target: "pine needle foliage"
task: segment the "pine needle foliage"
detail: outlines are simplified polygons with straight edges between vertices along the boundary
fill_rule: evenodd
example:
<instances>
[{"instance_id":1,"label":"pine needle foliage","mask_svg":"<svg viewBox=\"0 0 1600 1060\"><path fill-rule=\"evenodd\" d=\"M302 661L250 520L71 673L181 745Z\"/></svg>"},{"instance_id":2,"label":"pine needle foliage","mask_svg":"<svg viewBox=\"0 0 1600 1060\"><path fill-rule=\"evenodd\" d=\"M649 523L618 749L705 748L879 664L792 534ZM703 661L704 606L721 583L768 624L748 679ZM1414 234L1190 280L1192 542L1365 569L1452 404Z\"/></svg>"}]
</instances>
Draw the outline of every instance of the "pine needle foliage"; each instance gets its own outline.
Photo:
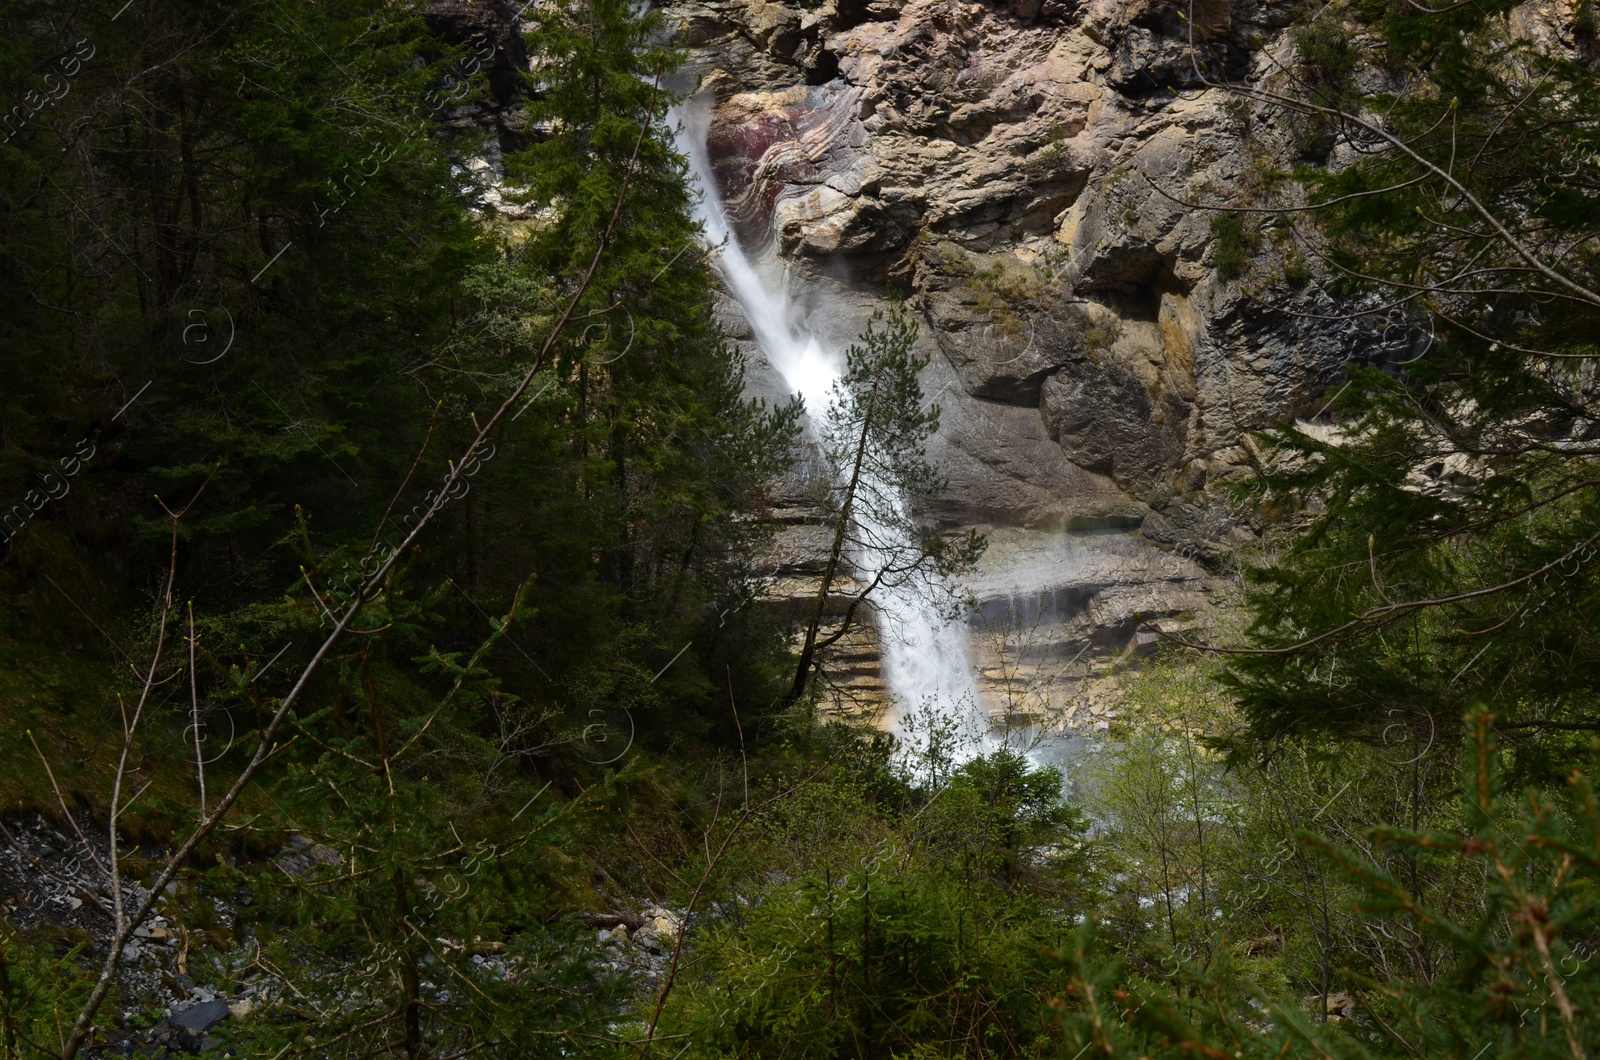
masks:
<instances>
[{"instance_id":1,"label":"pine needle foliage","mask_svg":"<svg viewBox=\"0 0 1600 1060\"><path fill-rule=\"evenodd\" d=\"M917 347L917 326L903 305L896 303L887 314L876 310L858 341L847 348L845 370L833 385L820 425L821 447L832 481L824 499L832 540L817 597L807 625L791 692L796 700L807 691L818 652L845 636L860 619L861 605L892 593L924 594L949 607L952 593L947 576L970 569L987 546L984 536L974 529L962 534L940 533L935 523L937 507L945 501L950 482L929 457L928 442L939 426L940 406L927 401L918 376L930 361ZM842 562L857 567L863 587L852 592L837 625L824 635L821 628Z\"/></svg>"},{"instance_id":2,"label":"pine needle foliage","mask_svg":"<svg viewBox=\"0 0 1600 1060\"><path fill-rule=\"evenodd\" d=\"M1275 558L1252 574L1250 654L1238 655L1231 680L1263 737L1313 726L1373 740L1390 725L1451 727L1475 702L1492 704L1504 733L1543 731L1548 761L1559 759L1563 727L1596 725L1596 577L1600 524L1594 336L1600 321L1600 123L1600 76L1580 40L1569 46L1537 46L1497 2L1426 10L1419 5L1325 9L1314 37L1323 53L1347 55L1332 38L1358 34L1381 45L1367 74L1289 81L1275 100L1327 124L1346 152L1337 161L1298 173L1314 204L1320 253L1357 320L1371 322L1370 349L1354 359L1315 422L1267 432L1277 458L1250 498L1266 513L1298 527Z\"/></svg>"}]
</instances>

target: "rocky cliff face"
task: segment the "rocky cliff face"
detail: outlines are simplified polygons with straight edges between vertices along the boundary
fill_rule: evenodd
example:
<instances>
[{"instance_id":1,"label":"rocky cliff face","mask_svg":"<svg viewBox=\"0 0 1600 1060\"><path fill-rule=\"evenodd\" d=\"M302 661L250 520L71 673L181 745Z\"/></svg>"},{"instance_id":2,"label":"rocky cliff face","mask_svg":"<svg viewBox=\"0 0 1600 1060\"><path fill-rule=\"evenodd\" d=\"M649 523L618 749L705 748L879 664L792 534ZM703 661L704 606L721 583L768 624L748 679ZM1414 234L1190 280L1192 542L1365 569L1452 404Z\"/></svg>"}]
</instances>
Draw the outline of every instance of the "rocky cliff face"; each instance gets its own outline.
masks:
<instances>
[{"instance_id":1,"label":"rocky cliff face","mask_svg":"<svg viewBox=\"0 0 1600 1060\"><path fill-rule=\"evenodd\" d=\"M1027 614L1055 658L1121 654L1151 641L1134 616L1174 621L1204 604L1209 564L1256 532L1221 500L1219 484L1246 476L1257 458L1246 432L1309 409L1344 362L1365 355L1372 338L1315 316L1329 307L1271 219L1218 241L1214 214L1195 205L1249 204L1265 163L1290 164L1304 146L1286 121L1209 84L1217 75L1262 77L1288 61L1291 0L660 0L668 27L690 50L680 89L701 91L713 107L708 142L717 190L747 251L784 261L807 328L842 349L893 287L911 298L932 360L924 383L945 411L936 455L954 485L946 522L987 528L994 545L974 586L988 615ZM434 0L434 19L464 38L484 36L476 21L509 16L497 0ZM800 514L781 551L781 581L803 594L810 527ZM724 324L749 351L755 389L785 393L731 299ZM976 654L989 675L1005 674L1018 653L1000 638ZM870 643L851 648L861 687L872 687ZM496 37L496 63L516 64L515 48ZM457 122L499 120L466 113Z\"/></svg>"},{"instance_id":2,"label":"rocky cliff face","mask_svg":"<svg viewBox=\"0 0 1600 1060\"><path fill-rule=\"evenodd\" d=\"M1210 76L1263 75L1287 60L1291 3L1262 0L990 0L831 0L813 5L752 0L666 0L667 21L691 50L689 73L714 101L709 146L718 186L744 244L785 258L813 330L843 345L891 285L909 295L934 356L927 382L945 411L939 457L955 486L949 522L986 526L994 543L976 588L991 619L1004 610L1043 619L1055 656L1120 653L1149 642L1134 614L1174 620L1204 603L1207 562L1255 535L1220 498L1219 484L1248 475L1256 458L1246 432L1308 409L1340 367L1369 341L1349 327L1301 315L1327 309L1281 233L1247 227L1219 246L1209 205L1250 203L1264 163L1289 164L1302 147L1287 122L1208 84ZM991 678L1017 653L1000 642L977 653ZM1247 236L1248 272L1234 275Z\"/></svg>"},{"instance_id":3,"label":"rocky cliff face","mask_svg":"<svg viewBox=\"0 0 1600 1060\"><path fill-rule=\"evenodd\" d=\"M719 182L747 245L764 243L791 261L818 303L870 299L891 284L910 290L949 377L946 463L959 482L957 519L1036 527L1108 520L1141 524L1147 538L1164 544L1225 542L1234 528L1212 499L1214 483L1242 474L1252 460L1241 433L1304 407L1351 352L1352 337L1321 322L1300 322L1263 304L1305 303L1307 296L1283 285L1259 302L1216 268L1212 214L1185 204L1242 202L1248 197L1255 164L1286 151L1286 132L1203 81L1202 71L1240 73L1279 43L1291 5L1257 0L1208 0L1194 6L1192 47L1187 2L1020 0L990 4L949 0L831 0L814 7L754 0L674 0L665 9L692 49L692 71L716 100L711 145Z\"/></svg>"}]
</instances>

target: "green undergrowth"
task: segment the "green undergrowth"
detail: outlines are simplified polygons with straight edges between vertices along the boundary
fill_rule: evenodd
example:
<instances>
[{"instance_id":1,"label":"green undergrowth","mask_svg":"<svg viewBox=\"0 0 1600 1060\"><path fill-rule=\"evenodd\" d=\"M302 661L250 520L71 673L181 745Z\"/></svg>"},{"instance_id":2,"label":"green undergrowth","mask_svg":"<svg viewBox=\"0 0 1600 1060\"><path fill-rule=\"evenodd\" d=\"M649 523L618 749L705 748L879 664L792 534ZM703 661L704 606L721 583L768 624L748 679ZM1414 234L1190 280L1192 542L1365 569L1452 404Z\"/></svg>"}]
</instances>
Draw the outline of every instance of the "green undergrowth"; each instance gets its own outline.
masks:
<instances>
[{"instance_id":1,"label":"green undergrowth","mask_svg":"<svg viewBox=\"0 0 1600 1060\"><path fill-rule=\"evenodd\" d=\"M1047 271L1034 264L1023 262L1011 255L979 255L965 251L953 244L945 243L939 247L940 259L952 275L960 279L975 295L974 311L990 317L997 329L1005 336L1019 336L1025 329L1026 315L1051 291L1051 281Z\"/></svg>"}]
</instances>

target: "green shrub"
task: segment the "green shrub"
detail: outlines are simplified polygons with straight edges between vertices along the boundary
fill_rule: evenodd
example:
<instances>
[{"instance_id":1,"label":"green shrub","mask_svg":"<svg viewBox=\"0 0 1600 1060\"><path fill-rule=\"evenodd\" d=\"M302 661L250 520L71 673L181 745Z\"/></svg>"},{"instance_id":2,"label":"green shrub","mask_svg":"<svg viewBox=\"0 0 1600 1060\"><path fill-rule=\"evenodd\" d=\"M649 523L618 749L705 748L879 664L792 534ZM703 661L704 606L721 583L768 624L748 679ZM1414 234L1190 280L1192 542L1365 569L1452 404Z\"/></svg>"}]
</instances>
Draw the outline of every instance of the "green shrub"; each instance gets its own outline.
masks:
<instances>
[{"instance_id":1,"label":"green shrub","mask_svg":"<svg viewBox=\"0 0 1600 1060\"><path fill-rule=\"evenodd\" d=\"M1252 224L1247 223L1242 214L1227 212L1214 216L1211 222L1214 252L1214 267L1226 278L1233 279L1243 275L1248 269L1251 257L1260 242L1259 230Z\"/></svg>"}]
</instances>

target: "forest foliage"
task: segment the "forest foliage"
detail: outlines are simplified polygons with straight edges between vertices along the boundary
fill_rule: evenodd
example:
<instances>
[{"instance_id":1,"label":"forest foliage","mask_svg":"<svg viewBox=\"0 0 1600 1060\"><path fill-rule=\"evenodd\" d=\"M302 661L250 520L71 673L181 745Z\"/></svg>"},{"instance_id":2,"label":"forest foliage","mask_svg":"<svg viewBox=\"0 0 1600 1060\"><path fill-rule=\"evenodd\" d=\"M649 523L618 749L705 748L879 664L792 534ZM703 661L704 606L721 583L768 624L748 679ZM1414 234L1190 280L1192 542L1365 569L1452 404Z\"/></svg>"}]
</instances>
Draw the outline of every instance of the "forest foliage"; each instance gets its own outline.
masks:
<instances>
[{"instance_id":1,"label":"forest foliage","mask_svg":"<svg viewBox=\"0 0 1600 1060\"><path fill-rule=\"evenodd\" d=\"M4 817L93 826L82 847L197 940L185 977L227 993L248 980L276 984L258 1011L218 1032L237 1056L614 1057L1585 1056L1598 1049L1595 616L1598 107L1593 12L1579 2L1555 46L1519 36L1510 3L1310 5L1292 34L1296 57L1259 83L1213 87L1292 118L1304 164L1267 182L1326 293L1405 338L1350 366L1315 428L1272 431L1272 461L1238 498L1274 527L1268 551L1244 564L1237 632L1127 676L1117 737L1071 780L1009 747L962 762L928 761L818 717L782 625L757 602L771 488L799 458L799 409L748 400L740 357L715 324L716 283L666 117L678 55L658 14L620 0L530 6L515 130L473 124L497 88L484 40L447 43L412 4L15 1L0 11L0 275L0 593L0 789ZM0 1056L72 1057L124 1039L155 999L123 995L116 948L137 926L112 884L92 932L45 932L10 904L0 929ZM909 321L898 311L863 337L842 383L834 462L872 453L927 501L945 485L920 456L938 413L924 407ZM618 969L581 916L654 900L683 913L655 979ZM970 563L982 542L918 538L914 508L901 511L908 570ZM493 217L464 159L498 155L523 210ZM1249 277L1256 221L1221 213L1226 275ZM859 448L875 429L899 433L903 453ZM276 860L294 846L318 852L293 874Z\"/></svg>"}]
</instances>

